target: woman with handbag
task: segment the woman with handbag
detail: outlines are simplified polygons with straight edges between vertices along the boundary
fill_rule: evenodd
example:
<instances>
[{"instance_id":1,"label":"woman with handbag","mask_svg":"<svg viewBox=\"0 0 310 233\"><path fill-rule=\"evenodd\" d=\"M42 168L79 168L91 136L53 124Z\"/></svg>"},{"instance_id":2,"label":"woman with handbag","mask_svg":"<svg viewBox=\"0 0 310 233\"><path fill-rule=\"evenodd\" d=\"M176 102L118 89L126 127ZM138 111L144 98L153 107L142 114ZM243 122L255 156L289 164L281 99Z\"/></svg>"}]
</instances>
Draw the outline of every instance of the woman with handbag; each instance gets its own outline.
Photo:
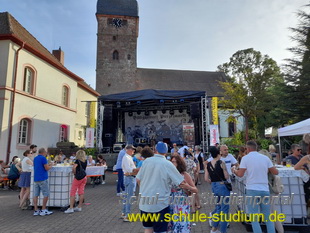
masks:
<instances>
[{"instance_id":1,"label":"woman with handbag","mask_svg":"<svg viewBox=\"0 0 310 233\"><path fill-rule=\"evenodd\" d=\"M218 214L218 218L221 212L228 215L229 209L229 204L223 204L228 202L227 200L220 202L220 198L223 196L222 201L225 197L230 195L231 187L232 186L228 187L229 185L227 181L229 177L226 167L225 163L220 159L221 157L219 149L215 147L210 147L209 152L214 159L208 163L205 169L205 180L210 183L211 183L213 195L217 196L217 202L216 207L214 212L212 212L213 218L215 214ZM226 233L227 229L227 222L223 221L215 221L217 222L212 221L212 226L211 233L219 232L217 231L218 227L221 233Z\"/></svg>"},{"instance_id":2,"label":"woman with handbag","mask_svg":"<svg viewBox=\"0 0 310 233\"><path fill-rule=\"evenodd\" d=\"M82 206L84 198L84 190L86 183L87 179L86 175L86 171L85 171L87 166L86 155L85 151L79 149L76 153L76 158L75 163L72 168L74 175L74 179L71 187L70 196L70 207L63 213L69 213L78 212L82 211ZM76 192L78 192L79 198L79 206L74 208L75 198Z\"/></svg>"}]
</instances>

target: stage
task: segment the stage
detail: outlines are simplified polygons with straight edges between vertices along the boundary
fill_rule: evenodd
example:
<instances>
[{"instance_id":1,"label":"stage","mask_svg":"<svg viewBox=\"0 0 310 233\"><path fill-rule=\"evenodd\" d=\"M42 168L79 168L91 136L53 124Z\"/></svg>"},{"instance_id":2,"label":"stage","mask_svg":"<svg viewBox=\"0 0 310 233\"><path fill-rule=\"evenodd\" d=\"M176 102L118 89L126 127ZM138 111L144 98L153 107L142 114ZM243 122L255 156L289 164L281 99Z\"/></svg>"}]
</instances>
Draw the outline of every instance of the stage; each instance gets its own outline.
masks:
<instances>
[{"instance_id":1,"label":"stage","mask_svg":"<svg viewBox=\"0 0 310 233\"><path fill-rule=\"evenodd\" d=\"M182 145L185 141L191 145L199 145L206 140L203 124L208 116L206 93L203 91L175 91L153 90L149 89L103 96L99 97L98 102L97 141L97 146L101 152L113 151L113 145L120 143L132 144L136 146L154 145L157 141L163 141L169 144L175 143Z\"/></svg>"}]
</instances>

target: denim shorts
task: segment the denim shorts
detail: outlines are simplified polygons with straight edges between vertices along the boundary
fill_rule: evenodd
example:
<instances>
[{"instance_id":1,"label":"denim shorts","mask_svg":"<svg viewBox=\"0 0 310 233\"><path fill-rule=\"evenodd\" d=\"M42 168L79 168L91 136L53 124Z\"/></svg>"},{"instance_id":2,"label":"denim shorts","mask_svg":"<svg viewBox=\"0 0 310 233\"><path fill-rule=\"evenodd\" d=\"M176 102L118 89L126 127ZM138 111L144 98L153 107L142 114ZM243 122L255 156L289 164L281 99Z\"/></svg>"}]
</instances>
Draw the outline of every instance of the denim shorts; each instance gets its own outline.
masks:
<instances>
[{"instance_id":1,"label":"denim shorts","mask_svg":"<svg viewBox=\"0 0 310 233\"><path fill-rule=\"evenodd\" d=\"M48 180L46 180L42 181L34 182L34 196L40 196L40 192L41 190L44 197L48 197L49 195L49 193Z\"/></svg>"}]
</instances>

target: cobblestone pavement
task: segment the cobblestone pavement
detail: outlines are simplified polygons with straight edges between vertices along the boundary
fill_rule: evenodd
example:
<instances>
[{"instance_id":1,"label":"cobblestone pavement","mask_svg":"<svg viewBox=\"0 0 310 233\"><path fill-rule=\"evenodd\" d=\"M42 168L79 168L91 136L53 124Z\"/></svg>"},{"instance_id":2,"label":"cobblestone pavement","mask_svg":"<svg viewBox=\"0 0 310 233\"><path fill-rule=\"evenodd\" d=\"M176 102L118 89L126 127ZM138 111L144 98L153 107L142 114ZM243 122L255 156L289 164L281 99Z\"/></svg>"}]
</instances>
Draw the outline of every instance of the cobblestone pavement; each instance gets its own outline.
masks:
<instances>
[{"instance_id":1,"label":"cobblestone pavement","mask_svg":"<svg viewBox=\"0 0 310 233\"><path fill-rule=\"evenodd\" d=\"M120 219L121 207L119 203L120 198L116 196L116 183L117 175L108 172L106 175L106 184L93 186L88 183L85 189L85 204L82 211L71 214L64 214L60 208L50 208L54 213L49 216L33 216L33 210L22 210L18 208L18 192L14 191L10 191L0 190L0 232L7 233L15 232L22 233L36 233L55 232L59 233L74 232L86 233L105 232L118 233L129 232L136 233L143 232L142 224L139 222L124 222ZM196 222L192 227L192 232L210 232L210 228L207 222ZM245 226L240 223L232 223L227 232L234 232L239 233L246 232ZM198 185L200 192L210 193L210 186L203 181L203 185ZM213 207L209 205L203 205L199 213L209 213ZM132 213L139 213L138 206L134 205L132 209ZM233 206L229 212L236 212Z\"/></svg>"}]
</instances>

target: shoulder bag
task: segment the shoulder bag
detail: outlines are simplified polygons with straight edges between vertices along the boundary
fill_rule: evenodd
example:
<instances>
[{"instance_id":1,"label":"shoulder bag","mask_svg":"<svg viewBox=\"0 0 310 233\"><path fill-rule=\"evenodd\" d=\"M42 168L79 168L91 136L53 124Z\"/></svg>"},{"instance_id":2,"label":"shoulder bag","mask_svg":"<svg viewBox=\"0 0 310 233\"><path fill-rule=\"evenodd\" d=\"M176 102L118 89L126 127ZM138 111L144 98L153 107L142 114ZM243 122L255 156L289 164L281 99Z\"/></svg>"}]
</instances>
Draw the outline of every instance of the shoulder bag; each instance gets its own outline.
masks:
<instances>
[{"instance_id":1,"label":"shoulder bag","mask_svg":"<svg viewBox=\"0 0 310 233\"><path fill-rule=\"evenodd\" d=\"M225 181L222 179L221 178L215 170L215 169L210 161L210 168L214 174L216 174L217 177L225 184L226 188L230 191L232 191L232 184L225 180ZM223 162L220 160L219 160L221 165L221 163Z\"/></svg>"},{"instance_id":2,"label":"shoulder bag","mask_svg":"<svg viewBox=\"0 0 310 233\"><path fill-rule=\"evenodd\" d=\"M78 159L79 165L79 169L76 169L75 179L76 178L78 180L82 180L86 175L86 173L84 169L81 165L80 159L79 161Z\"/></svg>"}]
</instances>

